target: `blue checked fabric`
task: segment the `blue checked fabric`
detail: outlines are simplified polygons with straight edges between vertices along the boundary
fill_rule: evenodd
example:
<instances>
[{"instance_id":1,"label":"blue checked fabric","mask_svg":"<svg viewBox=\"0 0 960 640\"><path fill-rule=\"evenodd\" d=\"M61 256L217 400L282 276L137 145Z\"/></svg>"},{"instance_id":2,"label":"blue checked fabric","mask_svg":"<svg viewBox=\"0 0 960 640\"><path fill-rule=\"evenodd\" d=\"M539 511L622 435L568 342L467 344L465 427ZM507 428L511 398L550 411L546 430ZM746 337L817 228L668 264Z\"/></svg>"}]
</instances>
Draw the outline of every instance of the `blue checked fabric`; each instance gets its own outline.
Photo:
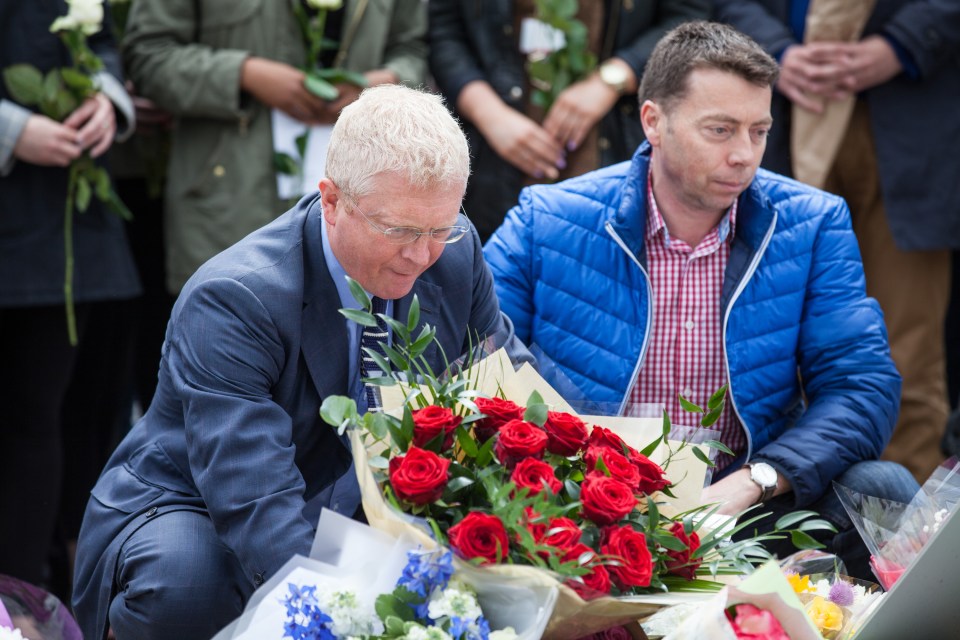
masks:
<instances>
[{"instance_id":1,"label":"blue checked fabric","mask_svg":"<svg viewBox=\"0 0 960 640\"><path fill-rule=\"evenodd\" d=\"M376 327L364 327L361 336L361 376L365 378L376 377L384 373L373 359L366 353L365 349L369 349L381 355L386 355L381 343L386 342L388 338L388 329L383 319L377 318L378 323ZM368 411L378 411L381 407L379 389L374 385L366 384L365 388ZM372 300L372 314L382 314L386 312L387 304L385 300L375 296Z\"/></svg>"}]
</instances>

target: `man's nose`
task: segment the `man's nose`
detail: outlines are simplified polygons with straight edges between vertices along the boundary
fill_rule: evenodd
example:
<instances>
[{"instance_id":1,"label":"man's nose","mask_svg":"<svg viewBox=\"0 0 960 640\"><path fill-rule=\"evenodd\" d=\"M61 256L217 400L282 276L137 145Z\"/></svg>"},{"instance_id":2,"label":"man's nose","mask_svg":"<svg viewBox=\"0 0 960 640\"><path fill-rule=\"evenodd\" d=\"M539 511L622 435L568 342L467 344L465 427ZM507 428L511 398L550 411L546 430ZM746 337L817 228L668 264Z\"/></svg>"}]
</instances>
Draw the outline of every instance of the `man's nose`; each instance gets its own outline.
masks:
<instances>
[{"instance_id":1,"label":"man's nose","mask_svg":"<svg viewBox=\"0 0 960 640\"><path fill-rule=\"evenodd\" d=\"M755 150L753 141L751 140L749 132L743 132L736 135L731 139L728 154L728 162L732 165L740 166L749 164L753 162Z\"/></svg>"},{"instance_id":2,"label":"man's nose","mask_svg":"<svg viewBox=\"0 0 960 640\"><path fill-rule=\"evenodd\" d=\"M404 245L400 254L407 260L416 264L421 267L427 266L431 260L431 244L434 244L428 235L425 234L420 236L412 242Z\"/></svg>"}]
</instances>

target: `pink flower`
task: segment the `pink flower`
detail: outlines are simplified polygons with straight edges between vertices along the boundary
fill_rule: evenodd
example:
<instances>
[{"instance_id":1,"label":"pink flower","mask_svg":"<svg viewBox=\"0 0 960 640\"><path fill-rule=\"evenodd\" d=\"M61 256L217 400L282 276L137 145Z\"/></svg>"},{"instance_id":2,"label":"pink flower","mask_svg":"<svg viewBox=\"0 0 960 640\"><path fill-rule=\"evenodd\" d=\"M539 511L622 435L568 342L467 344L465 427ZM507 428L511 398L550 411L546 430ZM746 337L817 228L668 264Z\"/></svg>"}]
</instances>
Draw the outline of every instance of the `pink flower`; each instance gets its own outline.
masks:
<instances>
[{"instance_id":1,"label":"pink flower","mask_svg":"<svg viewBox=\"0 0 960 640\"><path fill-rule=\"evenodd\" d=\"M726 609L726 615L737 638L744 640L791 640L776 618L768 610L762 610L751 604L741 603Z\"/></svg>"}]
</instances>

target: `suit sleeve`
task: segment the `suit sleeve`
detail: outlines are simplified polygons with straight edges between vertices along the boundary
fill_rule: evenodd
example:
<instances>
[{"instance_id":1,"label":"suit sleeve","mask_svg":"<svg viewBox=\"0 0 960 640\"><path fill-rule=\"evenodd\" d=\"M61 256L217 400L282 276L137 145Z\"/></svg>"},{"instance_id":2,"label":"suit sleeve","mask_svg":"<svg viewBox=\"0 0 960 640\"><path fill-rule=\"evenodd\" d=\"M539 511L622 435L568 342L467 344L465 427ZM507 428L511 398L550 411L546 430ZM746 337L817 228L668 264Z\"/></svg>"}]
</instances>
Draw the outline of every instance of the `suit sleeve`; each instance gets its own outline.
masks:
<instances>
[{"instance_id":1,"label":"suit sleeve","mask_svg":"<svg viewBox=\"0 0 960 640\"><path fill-rule=\"evenodd\" d=\"M655 3L656 7L657 20L631 43L614 51L613 56L621 58L631 66L638 80L640 79L648 59L655 45L668 31L681 24L688 21L709 18L711 5L710 0L661 0Z\"/></svg>"},{"instance_id":2,"label":"suit sleeve","mask_svg":"<svg viewBox=\"0 0 960 640\"><path fill-rule=\"evenodd\" d=\"M777 57L789 46L797 43L793 33L787 23L771 13L762 3L752 0L714 0L714 19L728 24L755 40L768 54Z\"/></svg>"},{"instance_id":3,"label":"suit sleeve","mask_svg":"<svg viewBox=\"0 0 960 640\"><path fill-rule=\"evenodd\" d=\"M862 264L846 204L836 198L834 204L816 238L799 335L798 359L801 378L809 404L806 411L794 426L753 456L772 463L791 483L797 507L802 507L820 498L830 487L831 481L857 462L878 458L889 440L898 415L901 381L890 355L882 313L876 301L866 296Z\"/></svg>"},{"instance_id":4,"label":"suit sleeve","mask_svg":"<svg viewBox=\"0 0 960 640\"><path fill-rule=\"evenodd\" d=\"M945 65L956 64L955 59L960 53L960 4L954 0L930 0L921 2L907 2L881 27L882 32L890 36L909 53L912 60L918 67L921 77L930 76Z\"/></svg>"},{"instance_id":5,"label":"suit sleeve","mask_svg":"<svg viewBox=\"0 0 960 640\"><path fill-rule=\"evenodd\" d=\"M398 0L393 12L385 50L383 67L394 72L400 83L413 87L418 87L426 82L427 70L427 46L426 42L427 22L427 10L422 0Z\"/></svg>"},{"instance_id":6,"label":"suit sleeve","mask_svg":"<svg viewBox=\"0 0 960 640\"><path fill-rule=\"evenodd\" d=\"M291 417L271 398L271 388L279 378L285 356L277 328L265 308L251 291L235 280L220 279L204 282L188 294L173 326L167 354L173 381L183 405L190 469L219 535L234 552L249 576L274 574L294 553L309 554L314 529L303 516L304 479L296 466Z\"/></svg>"},{"instance_id":7,"label":"suit sleeve","mask_svg":"<svg viewBox=\"0 0 960 640\"><path fill-rule=\"evenodd\" d=\"M462 12L462 2L453 0L428 3L430 49L429 53L430 69L440 91L446 98L451 109L455 108L460 93L467 84L476 80L486 80L486 75L477 60L474 52L469 43L467 32L466 17ZM476 19L479 24L483 17L477 11Z\"/></svg>"},{"instance_id":8,"label":"suit sleeve","mask_svg":"<svg viewBox=\"0 0 960 640\"><path fill-rule=\"evenodd\" d=\"M178 116L206 117L227 120L239 119L245 112L240 87L240 74L242 63L249 55L248 51L240 49L218 49L194 41L197 18L192 0L137 0L132 8L124 41L126 71L140 94L152 100L159 106Z\"/></svg>"}]
</instances>

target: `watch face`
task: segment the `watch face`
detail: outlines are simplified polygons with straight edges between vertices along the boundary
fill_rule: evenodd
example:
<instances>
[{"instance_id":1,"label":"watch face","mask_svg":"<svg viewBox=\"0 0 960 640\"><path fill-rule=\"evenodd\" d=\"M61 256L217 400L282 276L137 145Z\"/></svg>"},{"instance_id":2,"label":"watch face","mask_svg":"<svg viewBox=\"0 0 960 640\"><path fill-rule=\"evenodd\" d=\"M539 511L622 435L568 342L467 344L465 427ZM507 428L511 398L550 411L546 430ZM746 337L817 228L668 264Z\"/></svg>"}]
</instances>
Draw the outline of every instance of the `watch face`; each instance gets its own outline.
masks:
<instances>
[{"instance_id":1,"label":"watch face","mask_svg":"<svg viewBox=\"0 0 960 640\"><path fill-rule=\"evenodd\" d=\"M609 64L600 66L600 74L601 78L605 83L618 88L625 84L627 77L626 71L620 67L612 64Z\"/></svg>"},{"instance_id":2,"label":"watch face","mask_svg":"<svg viewBox=\"0 0 960 640\"><path fill-rule=\"evenodd\" d=\"M750 466L751 478L760 485L764 487L768 487L776 485L777 481L777 473L775 469L768 464L764 463L757 463Z\"/></svg>"}]
</instances>

